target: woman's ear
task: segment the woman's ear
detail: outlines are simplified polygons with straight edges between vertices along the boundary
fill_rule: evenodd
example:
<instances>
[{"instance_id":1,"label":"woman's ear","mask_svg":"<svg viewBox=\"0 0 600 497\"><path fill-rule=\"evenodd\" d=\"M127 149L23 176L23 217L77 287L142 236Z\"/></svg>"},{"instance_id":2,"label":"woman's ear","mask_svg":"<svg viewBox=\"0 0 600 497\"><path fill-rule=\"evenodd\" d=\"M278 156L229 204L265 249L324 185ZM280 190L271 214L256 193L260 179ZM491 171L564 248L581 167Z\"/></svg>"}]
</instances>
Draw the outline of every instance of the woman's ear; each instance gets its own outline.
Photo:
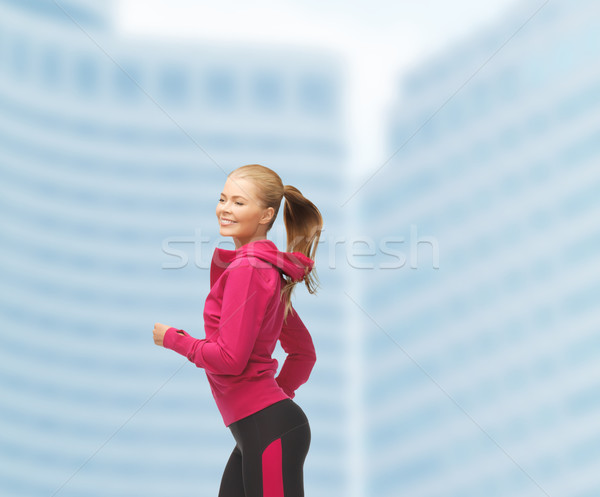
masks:
<instances>
[{"instance_id":1,"label":"woman's ear","mask_svg":"<svg viewBox=\"0 0 600 497\"><path fill-rule=\"evenodd\" d=\"M273 207L268 207L264 212L262 218L260 222L260 224L269 224L273 218L275 212Z\"/></svg>"}]
</instances>

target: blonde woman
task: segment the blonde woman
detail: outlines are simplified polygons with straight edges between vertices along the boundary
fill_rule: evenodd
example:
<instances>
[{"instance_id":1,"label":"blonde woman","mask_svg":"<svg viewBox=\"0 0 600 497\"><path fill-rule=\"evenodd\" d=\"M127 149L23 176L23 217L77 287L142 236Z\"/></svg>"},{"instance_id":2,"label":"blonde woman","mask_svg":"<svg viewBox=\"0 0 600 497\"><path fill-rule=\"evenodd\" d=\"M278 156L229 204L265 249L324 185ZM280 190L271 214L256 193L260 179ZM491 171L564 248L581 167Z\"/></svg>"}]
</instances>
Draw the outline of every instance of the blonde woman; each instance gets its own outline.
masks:
<instances>
[{"instance_id":1,"label":"blonde woman","mask_svg":"<svg viewBox=\"0 0 600 497\"><path fill-rule=\"evenodd\" d=\"M309 292L316 293L317 280L314 268L314 256L324 221L317 207L292 186L283 184L278 174L264 166L253 164L240 167L229 174L215 210L222 235L232 237L236 250L215 249L211 263L210 292L205 302L204 323L206 338L196 339L183 330L156 322L153 333L155 343L185 356L198 367L204 368L212 393L225 425L230 429L236 443L222 475L219 497L304 497L303 465L310 446L311 432L307 416L298 404L292 400L298 387L307 381L316 361L316 354L310 333L291 304L292 291L297 283L304 282ZM266 236L275 220L284 197L284 219L287 235L287 252L281 252ZM287 355L279 375L275 377L278 364L272 355L278 339Z\"/></svg>"}]
</instances>

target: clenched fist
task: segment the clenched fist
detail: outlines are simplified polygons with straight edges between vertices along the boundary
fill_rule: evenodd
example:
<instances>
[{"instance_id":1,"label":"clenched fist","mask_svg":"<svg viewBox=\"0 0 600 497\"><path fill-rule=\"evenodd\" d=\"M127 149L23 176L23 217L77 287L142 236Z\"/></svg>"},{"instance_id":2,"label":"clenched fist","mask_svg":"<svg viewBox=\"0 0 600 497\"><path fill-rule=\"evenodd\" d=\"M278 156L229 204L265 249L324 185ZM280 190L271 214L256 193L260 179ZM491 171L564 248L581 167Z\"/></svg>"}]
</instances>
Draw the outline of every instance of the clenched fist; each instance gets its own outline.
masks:
<instances>
[{"instance_id":1,"label":"clenched fist","mask_svg":"<svg viewBox=\"0 0 600 497\"><path fill-rule=\"evenodd\" d=\"M163 344L164 336L166 332L170 327L170 326L159 323L155 323L154 327L153 332L154 343L159 346L163 346Z\"/></svg>"}]
</instances>

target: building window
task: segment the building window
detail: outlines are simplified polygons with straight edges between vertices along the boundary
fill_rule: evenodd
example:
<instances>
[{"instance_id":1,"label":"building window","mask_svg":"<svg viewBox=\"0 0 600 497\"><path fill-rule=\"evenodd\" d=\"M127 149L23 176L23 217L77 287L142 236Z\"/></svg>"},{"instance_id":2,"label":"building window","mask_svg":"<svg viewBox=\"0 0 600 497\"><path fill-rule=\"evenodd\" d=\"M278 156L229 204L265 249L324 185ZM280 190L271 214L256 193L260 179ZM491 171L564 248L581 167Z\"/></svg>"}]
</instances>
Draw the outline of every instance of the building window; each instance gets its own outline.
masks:
<instances>
[{"instance_id":1,"label":"building window","mask_svg":"<svg viewBox=\"0 0 600 497\"><path fill-rule=\"evenodd\" d=\"M309 114L322 116L332 113L334 106L334 94L332 82L320 76L306 76L300 81L299 88L299 103L302 110Z\"/></svg>"},{"instance_id":2,"label":"building window","mask_svg":"<svg viewBox=\"0 0 600 497\"><path fill-rule=\"evenodd\" d=\"M97 61L93 58L89 56L84 56L75 61L75 74L76 86L81 94L88 95L95 93L97 88L99 71Z\"/></svg>"},{"instance_id":3,"label":"building window","mask_svg":"<svg viewBox=\"0 0 600 497\"><path fill-rule=\"evenodd\" d=\"M213 70L206 75L204 87L204 92L205 98L210 107L221 108L230 108L234 106L236 102L235 85L234 75L229 70Z\"/></svg>"},{"instance_id":4,"label":"building window","mask_svg":"<svg viewBox=\"0 0 600 497\"><path fill-rule=\"evenodd\" d=\"M159 93L165 100L171 103L184 103L188 98L189 88L188 79L188 75L183 68L175 66L164 67L159 77Z\"/></svg>"},{"instance_id":5,"label":"building window","mask_svg":"<svg viewBox=\"0 0 600 497\"><path fill-rule=\"evenodd\" d=\"M518 97L519 87L518 75L515 67L509 66L502 71L497 77L499 96L501 100L512 100Z\"/></svg>"},{"instance_id":6,"label":"building window","mask_svg":"<svg viewBox=\"0 0 600 497\"><path fill-rule=\"evenodd\" d=\"M25 39L21 37L14 39L12 44L11 57L10 63L13 75L18 79L22 80L26 78L30 62L30 47L29 42Z\"/></svg>"},{"instance_id":7,"label":"building window","mask_svg":"<svg viewBox=\"0 0 600 497\"><path fill-rule=\"evenodd\" d=\"M43 86L48 89L55 89L59 84L61 73L61 68L60 55L58 49L55 47L48 47L43 50L40 66L40 79Z\"/></svg>"},{"instance_id":8,"label":"building window","mask_svg":"<svg viewBox=\"0 0 600 497\"><path fill-rule=\"evenodd\" d=\"M470 114L475 118L480 118L486 115L490 111L491 105L491 100L488 83L487 81L475 84L471 89L469 101L470 107Z\"/></svg>"},{"instance_id":9,"label":"building window","mask_svg":"<svg viewBox=\"0 0 600 497\"><path fill-rule=\"evenodd\" d=\"M144 93L138 85L142 86L141 75L141 71L136 65L130 64L120 64L122 67L115 66L114 71L114 78L115 90L117 97L126 102L130 102L138 99Z\"/></svg>"},{"instance_id":10,"label":"building window","mask_svg":"<svg viewBox=\"0 0 600 497\"><path fill-rule=\"evenodd\" d=\"M252 93L253 103L260 109L270 111L280 109L283 105L283 91L281 78L277 75L272 73L263 73L256 75L252 83Z\"/></svg>"}]
</instances>

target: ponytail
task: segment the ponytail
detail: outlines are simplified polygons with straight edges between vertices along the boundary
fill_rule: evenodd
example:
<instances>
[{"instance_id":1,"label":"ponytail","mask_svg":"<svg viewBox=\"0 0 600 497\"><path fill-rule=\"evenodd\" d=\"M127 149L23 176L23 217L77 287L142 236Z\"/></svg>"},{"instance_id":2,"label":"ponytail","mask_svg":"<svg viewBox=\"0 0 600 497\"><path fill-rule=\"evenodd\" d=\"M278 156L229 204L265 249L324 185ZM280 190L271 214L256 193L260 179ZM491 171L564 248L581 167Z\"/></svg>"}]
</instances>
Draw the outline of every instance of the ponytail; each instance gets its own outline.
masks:
<instances>
[{"instance_id":1,"label":"ponytail","mask_svg":"<svg viewBox=\"0 0 600 497\"><path fill-rule=\"evenodd\" d=\"M296 188L290 185L284 185L283 194L285 201L283 217L287 235L287 252L299 252L315 261L315 255L323 224L322 216L318 208ZM284 315L287 319L288 313L292 306L291 297L297 282L284 275L286 282L282 290L282 295L285 305L285 311ZM315 268L307 268L303 280L310 294L315 294L319 283Z\"/></svg>"}]
</instances>

